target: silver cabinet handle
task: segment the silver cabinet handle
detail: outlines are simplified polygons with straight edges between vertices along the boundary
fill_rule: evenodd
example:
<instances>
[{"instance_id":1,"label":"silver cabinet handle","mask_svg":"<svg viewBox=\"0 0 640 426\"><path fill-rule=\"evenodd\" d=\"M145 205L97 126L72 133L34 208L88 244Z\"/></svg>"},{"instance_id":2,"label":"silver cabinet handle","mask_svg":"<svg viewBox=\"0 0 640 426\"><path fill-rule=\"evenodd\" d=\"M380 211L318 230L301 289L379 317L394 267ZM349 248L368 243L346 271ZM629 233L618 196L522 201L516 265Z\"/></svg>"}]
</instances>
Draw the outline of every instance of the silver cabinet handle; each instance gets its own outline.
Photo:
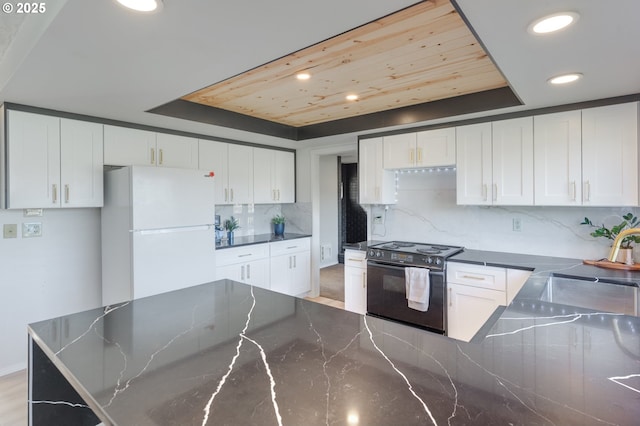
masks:
<instances>
[{"instance_id":1,"label":"silver cabinet handle","mask_svg":"<svg viewBox=\"0 0 640 426\"><path fill-rule=\"evenodd\" d=\"M251 253L247 253L245 254L241 254L236 257L244 257L251 256Z\"/></svg>"},{"instance_id":2,"label":"silver cabinet handle","mask_svg":"<svg viewBox=\"0 0 640 426\"><path fill-rule=\"evenodd\" d=\"M230 190L230 201L233 202L234 198L234 193L232 187Z\"/></svg>"},{"instance_id":3,"label":"silver cabinet handle","mask_svg":"<svg viewBox=\"0 0 640 426\"><path fill-rule=\"evenodd\" d=\"M159 164L162 165L163 163L163 149L159 149Z\"/></svg>"},{"instance_id":4,"label":"silver cabinet handle","mask_svg":"<svg viewBox=\"0 0 640 426\"><path fill-rule=\"evenodd\" d=\"M57 191L57 184L53 184L52 186L52 190L53 194L52 199L53 204L56 204L57 202L57 196L58 198Z\"/></svg>"},{"instance_id":5,"label":"silver cabinet handle","mask_svg":"<svg viewBox=\"0 0 640 426\"><path fill-rule=\"evenodd\" d=\"M297 268L297 256L294 255L293 258L293 267L296 268Z\"/></svg>"},{"instance_id":6,"label":"silver cabinet handle","mask_svg":"<svg viewBox=\"0 0 640 426\"><path fill-rule=\"evenodd\" d=\"M244 282L245 276L245 267L243 264L241 267L241 280L243 280Z\"/></svg>"},{"instance_id":7,"label":"silver cabinet handle","mask_svg":"<svg viewBox=\"0 0 640 426\"><path fill-rule=\"evenodd\" d=\"M292 267L292 258L293 257L289 256L289 269L293 268Z\"/></svg>"},{"instance_id":8,"label":"silver cabinet handle","mask_svg":"<svg viewBox=\"0 0 640 426\"><path fill-rule=\"evenodd\" d=\"M362 277L363 277L362 282L362 287L363 289L366 288L366 272L363 272Z\"/></svg>"},{"instance_id":9,"label":"silver cabinet handle","mask_svg":"<svg viewBox=\"0 0 640 426\"><path fill-rule=\"evenodd\" d=\"M494 189L493 196L493 201L497 201L498 188L497 183L494 183L493 185Z\"/></svg>"},{"instance_id":10,"label":"silver cabinet handle","mask_svg":"<svg viewBox=\"0 0 640 426\"><path fill-rule=\"evenodd\" d=\"M470 279L483 281L486 279L483 277L474 276L468 275L464 275L463 278L468 279Z\"/></svg>"},{"instance_id":11,"label":"silver cabinet handle","mask_svg":"<svg viewBox=\"0 0 640 426\"><path fill-rule=\"evenodd\" d=\"M418 164L422 164L422 148L417 148L417 162Z\"/></svg>"},{"instance_id":12,"label":"silver cabinet handle","mask_svg":"<svg viewBox=\"0 0 640 426\"><path fill-rule=\"evenodd\" d=\"M452 307L452 290L451 288L447 289L449 290L449 307Z\"/></svg>"},{"instance_id":13,"label":"silver cabinet handle","mask_svg":"<svg viewBox=\"0 0 640 426\"><path fill-rule=\"evenodd\" d=\"M416 150L412 149L411 148L409 157L409 161L412 165L414 162L414 154L415 156L414 151Z\"/></svg>"},{"instance_id":14,"label":"silver cabinet handle","mask_svg":"<svg viewBox=\"0 0 640 426\"><path fill-rule=\"evenodd\" d=\"M70 191L69 184L65 184L65 203L69 203L70 195Z\"/></svg>"},{"instance_id":15,"label":"silver cabinet handle","mask_svg":"<svg viewBox=\"0 0 640 426\"><path fill-rule=\"evenodd\" d=\"M246 264L247 279L249 280L251 278L250 275L250 264L248 264L247 266Z\"/></svg>"},{"instance_id":16,"label":"silver cabinet handle","mask_svg":"<svg viewBox=\"0 0 640 426\"><path fill-rule=\"evenodd\" d=\"M153 148L151 148L151 159L150 164L153 165L155 164L155 149Z\"/></svg>"},{"instance_id":17,"label":"silver cabinet handle","mask_svg":"<svg viewBox=\"0 0 640 426\"><path fill-rule=\"evenodd\" d=\"M225 190L224 201L227 202L228 200L228 190L226 187Z\"/></svg>"},{"instance_id":18,"label":"silver cabinet handle","mask_svg":"<svg viewBox=\"0 0 640 426\"><path fill-rule=\"evenodd\" d=\"M590 182L588 179L587 181L585 181L584 185L585 191L584 189L585 197L585 201L590 201Z\"/></svg>"}]
</instances>

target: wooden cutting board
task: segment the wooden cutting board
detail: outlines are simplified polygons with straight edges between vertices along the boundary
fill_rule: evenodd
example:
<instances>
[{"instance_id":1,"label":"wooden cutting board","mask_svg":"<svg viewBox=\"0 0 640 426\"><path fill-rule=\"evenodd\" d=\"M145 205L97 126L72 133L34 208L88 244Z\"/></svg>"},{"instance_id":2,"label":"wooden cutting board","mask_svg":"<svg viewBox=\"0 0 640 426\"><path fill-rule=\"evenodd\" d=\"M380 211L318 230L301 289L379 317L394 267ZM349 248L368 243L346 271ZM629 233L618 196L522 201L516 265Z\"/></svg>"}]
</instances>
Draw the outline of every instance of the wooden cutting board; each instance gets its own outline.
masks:
<instances>
[{"instance_id":1,"label":"wooden cutting board","mask_svg":"<svg viewBox=\"0 0 640 426\"><path fill-rule=\"evenodd\" d=\"M612 262L606 259L602 259L598 260L583 260L583 263L589 265L610 269L624 270L635 271L640 271L640 264L627 265L627 264L616 262Z\"/></svg>"}]
</instances>

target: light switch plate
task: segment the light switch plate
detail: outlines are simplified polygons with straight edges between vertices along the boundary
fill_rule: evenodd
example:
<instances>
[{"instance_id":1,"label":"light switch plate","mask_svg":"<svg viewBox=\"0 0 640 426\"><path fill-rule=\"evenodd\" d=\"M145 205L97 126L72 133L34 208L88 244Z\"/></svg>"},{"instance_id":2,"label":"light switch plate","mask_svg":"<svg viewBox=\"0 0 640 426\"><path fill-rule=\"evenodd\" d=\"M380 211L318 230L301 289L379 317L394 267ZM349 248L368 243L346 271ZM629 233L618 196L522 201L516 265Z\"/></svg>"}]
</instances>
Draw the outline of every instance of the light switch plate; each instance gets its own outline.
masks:
<instances>
[{"instance_id":1,"label":"light switch plate","mask_svg":"<svg viewBox=\"0 0 640 426\"><path fill-rule=\"evenodd\" d=\"M17 224L4 224L3 227L3 238L7 239L8 238L17 238Z\"/></svg>"},{"instance_id":2,"label":"light switch plate","mask_svg":"<svg viewBox=\"0 0 640 426\"><path fill-rule=\"evenodd\" d=\"M41 237L42 235L42 223L38 222L34 222L30 223L22 223L22 238Z\"/></svg>"}]
</instances>

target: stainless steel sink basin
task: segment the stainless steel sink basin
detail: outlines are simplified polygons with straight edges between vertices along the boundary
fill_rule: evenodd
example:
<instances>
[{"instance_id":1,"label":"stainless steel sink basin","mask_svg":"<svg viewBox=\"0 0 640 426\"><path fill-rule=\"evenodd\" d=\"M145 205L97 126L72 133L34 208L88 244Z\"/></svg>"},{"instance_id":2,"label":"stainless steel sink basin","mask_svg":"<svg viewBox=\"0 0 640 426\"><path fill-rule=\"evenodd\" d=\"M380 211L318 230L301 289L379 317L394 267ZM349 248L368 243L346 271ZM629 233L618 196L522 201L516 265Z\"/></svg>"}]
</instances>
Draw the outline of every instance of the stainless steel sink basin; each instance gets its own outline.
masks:
<instances>
[{"instance_id":1,"label":"stainless steel sink basin","mask_svg":"<svg viewBox=\"0 0 640 426\"><path fill-rule=\"evenodd\" d=\"M566 277L552 275L549 279L541 300L566 305L589 309L600 312L606 312L619 313L634 316L639 316L639 289L636 283L625 284Z\"/></svg>"}]
</instances>

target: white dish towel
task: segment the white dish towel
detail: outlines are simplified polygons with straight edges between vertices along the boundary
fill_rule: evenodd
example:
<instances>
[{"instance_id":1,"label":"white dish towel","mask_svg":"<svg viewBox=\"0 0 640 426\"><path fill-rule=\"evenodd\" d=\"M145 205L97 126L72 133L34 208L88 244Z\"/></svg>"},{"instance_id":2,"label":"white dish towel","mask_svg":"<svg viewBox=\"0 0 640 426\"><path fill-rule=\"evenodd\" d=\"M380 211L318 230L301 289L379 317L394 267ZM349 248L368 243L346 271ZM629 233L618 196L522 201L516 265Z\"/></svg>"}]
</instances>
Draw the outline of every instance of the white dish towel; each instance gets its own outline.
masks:
<instances>
[{"instance_id":1,"label":"white dish towel","mask_svg":"<svg viewBox=\"0 0 640 426\"><path fill-rule=\"evenodd\" d=\"M409 308L423 312L427 311L429 307L430 286L429 273L429 269L423 268L415 268L407 267L405 270L406 297L408 301L408 306Z\"/></svg>"}]
</instances>

